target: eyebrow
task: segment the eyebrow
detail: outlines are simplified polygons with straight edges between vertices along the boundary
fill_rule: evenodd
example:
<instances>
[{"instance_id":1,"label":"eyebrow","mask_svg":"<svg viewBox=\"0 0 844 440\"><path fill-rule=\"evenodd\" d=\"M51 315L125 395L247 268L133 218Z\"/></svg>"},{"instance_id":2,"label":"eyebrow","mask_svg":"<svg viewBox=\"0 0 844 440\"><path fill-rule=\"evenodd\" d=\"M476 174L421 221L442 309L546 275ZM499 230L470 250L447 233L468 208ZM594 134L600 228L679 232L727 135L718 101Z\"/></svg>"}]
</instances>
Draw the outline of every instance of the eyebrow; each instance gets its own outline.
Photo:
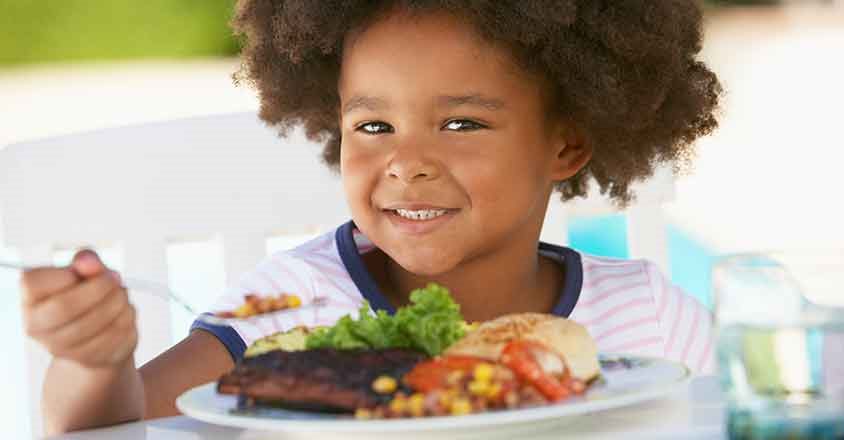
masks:
<instances>
[{"instance_id":1,"label":"eyebrow","mask_svg":"<svg viewBox=\"0 0 844 440\"><path fill-rule=\"evenodd\" d=\"M366 109L370 111L377 111L384 108L389 107L388 103L384 100L380 98L368 96L362 96L358 95L353 97L344 105L342 111L344 115L360 108Z\"/></svg>"},{"instance_id":2,"label":"eyebrow","mask_svg":"<svg viewBox=\"0 0 844 440\"><path fill-rule=\"evenodd\" d=\"M494 111L499 110L505 107L504 101L498 99L486 97L480 94L472 94L458 96L446 95L442 95L437 98L438 105L452 108L465 105L481 107L485 109ZM358 109L365 109L371 111L377 111L389 107L388 102L381 98L369 96L358 95L353 97L343 106L342 110L343 114L347 114Z\"/></svg>"},{"instance_id":3,"label":"eyebrow","mask_svg":"<svg viewBox=\"0 0 844 440\"><path fill-rule=\"evenodd\" d=\"M489 110L499 110L505 107L504 102L498 99L489 98L479 94L470 94L472 95L454 96L445 95L438 97L438 104L448 107L456 107L464 105L477 106Z\"/></svg>"}]
</instances>

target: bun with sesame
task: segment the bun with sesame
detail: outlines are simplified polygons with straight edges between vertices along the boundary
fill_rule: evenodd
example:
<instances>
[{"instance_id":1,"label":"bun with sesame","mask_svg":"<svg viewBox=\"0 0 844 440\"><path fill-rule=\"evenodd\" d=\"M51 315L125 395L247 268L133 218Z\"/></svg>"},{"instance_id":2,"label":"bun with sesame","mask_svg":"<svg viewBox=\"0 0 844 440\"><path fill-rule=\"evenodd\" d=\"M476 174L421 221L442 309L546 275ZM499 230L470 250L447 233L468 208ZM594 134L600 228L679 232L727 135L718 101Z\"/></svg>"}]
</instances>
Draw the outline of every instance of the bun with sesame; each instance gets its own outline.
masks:
<instances>
[{"instance_id":1,"label":"bun with sesame","mask_svg":"<svg viewBox=\"0 0 844 440\"><path fill-rule=\"evenodd\" d=\"M506 315L484 323L445 350L444 356L471 356L496 361L500 359L506 346L511 342L520 340L530 342L542 347L561 358L573 377L587 383L595 379L600 373L596 344L583 326L571 320L546 314L530 313ZM559 368L552 359L539 353L533 354L546 372Z\"/></svg>"}]
</instances>

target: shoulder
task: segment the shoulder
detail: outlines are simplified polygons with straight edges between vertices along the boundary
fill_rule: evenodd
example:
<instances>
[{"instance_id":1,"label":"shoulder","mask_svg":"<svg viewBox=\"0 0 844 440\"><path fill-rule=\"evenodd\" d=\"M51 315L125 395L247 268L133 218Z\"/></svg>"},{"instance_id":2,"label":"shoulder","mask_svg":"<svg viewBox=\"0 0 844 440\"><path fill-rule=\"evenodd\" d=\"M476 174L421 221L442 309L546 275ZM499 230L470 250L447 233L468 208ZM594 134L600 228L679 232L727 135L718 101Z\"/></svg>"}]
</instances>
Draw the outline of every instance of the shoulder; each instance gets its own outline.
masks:
<instances>
[{"instance_id":1,"label":"shoulder","mask_svg":"<svg viewBox=\"0 0 844 440\"><path fill-rule=\"evenodd\" d=\"M663 356L662 347L663 339L660 333L658 320L655 313L656 308L651 280L645 263L640 260L617 259L581 254L583 280L579 296L571 318L586 326L601 351L652 356Z\"/></svg>"},{"instance_id":2,"label":"shoulder","mask_svg":"<svg viewBox=\"0 0 844 440\"><path fill-rule=\"evenodd\" d=\"M611 349L617 347L611 343L617 342L619 348L634 349L639 354L656 355L683 362L694 371L710 372L714 367L712 348L714 335L711 314L699 301L673 284L656 263L641 259L618 259L581 254L583 269L583 284L574 317L592 325L596 330L598 338L606 339Z\"/></svg>"},{"instance_id":3,"label":"shoulder","mask_svg":"<svg viewBox=\"0 0 844 440\"><path fill-rule=\"evenodd\" d=\"M318 307L304 307L300 310L258 318L232 326L247 346L255 340L279 331L285 331L298 326L313 327L333 324L339 318L348 314L356 314L363 302L363 298L345 268L334 240L335 229L289 250L275 252L263 260L252 270L244 274L227 288L225 294L212 306L212 311L232 309L242 304L244 295L249 294L265 295L292 294L299 296L305 306L317 298L326 298L325 305Z\"/></svg>"}]
</instances>

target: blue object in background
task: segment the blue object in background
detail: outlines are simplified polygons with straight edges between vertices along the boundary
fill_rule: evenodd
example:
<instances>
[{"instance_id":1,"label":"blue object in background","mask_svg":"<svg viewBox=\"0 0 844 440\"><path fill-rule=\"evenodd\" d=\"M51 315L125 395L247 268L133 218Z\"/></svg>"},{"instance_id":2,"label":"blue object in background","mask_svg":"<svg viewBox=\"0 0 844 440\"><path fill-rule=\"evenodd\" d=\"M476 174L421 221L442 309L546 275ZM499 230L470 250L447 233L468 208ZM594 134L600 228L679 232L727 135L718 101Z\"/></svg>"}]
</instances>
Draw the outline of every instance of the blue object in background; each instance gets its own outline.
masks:
<instances>
[{"instance_id":1,"label":"blue object in background","mask_svg":"<svg viewBox=\"0 0 844 440\"><path fill-rule=\"evenodd\" d=\"M711 291L711 271L714 255L708 248L679 228L670 224L667 231L670 261L670 275L672 282L697 299L708 308L712 308ZM629 258L629 251L627 247L627 233L626 216L622 214L585 218L574 218L569 221L569 243L570 247L591 255L619 258Z\"/></svg>"}]
</instances>

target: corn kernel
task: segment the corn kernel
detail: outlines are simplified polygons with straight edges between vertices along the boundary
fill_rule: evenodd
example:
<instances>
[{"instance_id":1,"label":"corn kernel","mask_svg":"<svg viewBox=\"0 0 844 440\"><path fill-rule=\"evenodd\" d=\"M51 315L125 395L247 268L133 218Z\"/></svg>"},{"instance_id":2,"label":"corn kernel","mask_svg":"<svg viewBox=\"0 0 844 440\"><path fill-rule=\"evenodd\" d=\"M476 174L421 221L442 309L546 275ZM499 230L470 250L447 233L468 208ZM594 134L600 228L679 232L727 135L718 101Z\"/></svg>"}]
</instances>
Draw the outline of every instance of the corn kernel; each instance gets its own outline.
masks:
<instances>
[{"instance_id":1,"label":"corn kernel","mask_svg":"<svg viewBox=\"0 0 844 440\"><path fill-rule=\"evenodd\" d=\"M371 413L373 412L368 409L362 408L358 408L355 413L355 418L358 419L365 420L372 419L373 414Z\"/></svg>"},{"instance_id":2,"label":"corn kernel","mask_svg":"<svg viewBox=\"0 0 844 440\"><path fill-rule=\"evenodd\" d=\"M415 393L408 398L408 403L410 414L414 417L422 417L424 414L424 406L425 396L420 393Z\"/></svg>"},{"instance_id":3,"label":"corn kernel","mask_svg":"<svg viewBox=\"0 0 844 440\"><path fill-rule=\"evenodd\" d=\"M481 323L477 322L468 323L462 320L461 325L462 328L466 333L476 330L477 328L480 324Z\"/></svg>"},{"instance_id":4,"label":"corn kernel","mask_svg":"<svg viewBox=\"0 0 844 440\"><path fill-rule=\"evenodd\" d=\"M439 404L445 407L450 407L450 406L459 393L456 389L448 389L441 392L439 396Z\"/></svg>"},{"instance_id":5,"label":"corn kernel","mask_svg":"<svg viewBox=\"0 0 844 440\"><path fill-rule=\"evenodd\" d=\"M456 416L470 414L472 411L471 403L468 399L464 398L456 398L452 403L450 410L451 415L455 415Z\"/></svg>"},{"instance_id":6,"label":"corn kernel","mask_svg":"<svg viewBox=\"0 0 844 440\"><path fill-rule=\"evenodd\" d=\"M493 366L487 363L481 363L476 365L473 372L475 379L482 381L487 381L491 380L494 374L494 370Z\"/></svg>"},{"instance_id":7,"label":"corn kernel","mask_svg":"<svg viewBox=\"0 0 844 440\"><path fill-rule=\"evenodd\" d=\"M300 298L296 295L290 295L286 298L287 302L287 306L290 308L295 308L300 306L302 302Z\"/></svg>"},{"instance_id":8,"label":"corn kernel","mask_svg":"<svg viewBox=\"0 0 844 440\"><path fill-rule=\"evenodd\" d=\"M251 303L245 303L233 311L234 315L238 318L242 318L250 316L254 314L254 309Z\"/></svg>"},{"instance_id":9,"label":"corn kernel","mask_svg":"<svg viewBox=\"0 0 844 440\"><path fill-rule=\"evenodd\" d=\"M468 389L473 395L480 396L485 396L489 391L490 387L490 383L486 381L476 380L471 381L468 385Z\"/></svg>"},{"instance_id":10,"label":"corn kernel","mask_svg":"<svg viewBox=\"0 0 844 440\"><path fill-rule=\"evenodd\" d=\"M492 383L487 390L486 397L490 398L494 398L498 397L501 392L502 386L498 383Z\"/></svg>"},{"instance_id":11,"label":"corn kernel","mask_svg":"<svg viewBox=\"0 0 844 440\"><path fill-rule=\"evenodd\" d=\"M397 388L397 381L393 378L389 376L383 375L375 379L372 384L372 387L375 392L382 394L386 394L394 392Z\"/></svg>"},{"instance_id":12,"label":"corn kernel","mask_svg":"<svg viewBox=\"0 0 844 440\"><path fill-rule=\"evenodd\" d=\"M397 414L403 414L407 408L408 404L408 400L402 396L397 396L389 402L389 407L391 411Z\"/></svg>"}]
</instances>

